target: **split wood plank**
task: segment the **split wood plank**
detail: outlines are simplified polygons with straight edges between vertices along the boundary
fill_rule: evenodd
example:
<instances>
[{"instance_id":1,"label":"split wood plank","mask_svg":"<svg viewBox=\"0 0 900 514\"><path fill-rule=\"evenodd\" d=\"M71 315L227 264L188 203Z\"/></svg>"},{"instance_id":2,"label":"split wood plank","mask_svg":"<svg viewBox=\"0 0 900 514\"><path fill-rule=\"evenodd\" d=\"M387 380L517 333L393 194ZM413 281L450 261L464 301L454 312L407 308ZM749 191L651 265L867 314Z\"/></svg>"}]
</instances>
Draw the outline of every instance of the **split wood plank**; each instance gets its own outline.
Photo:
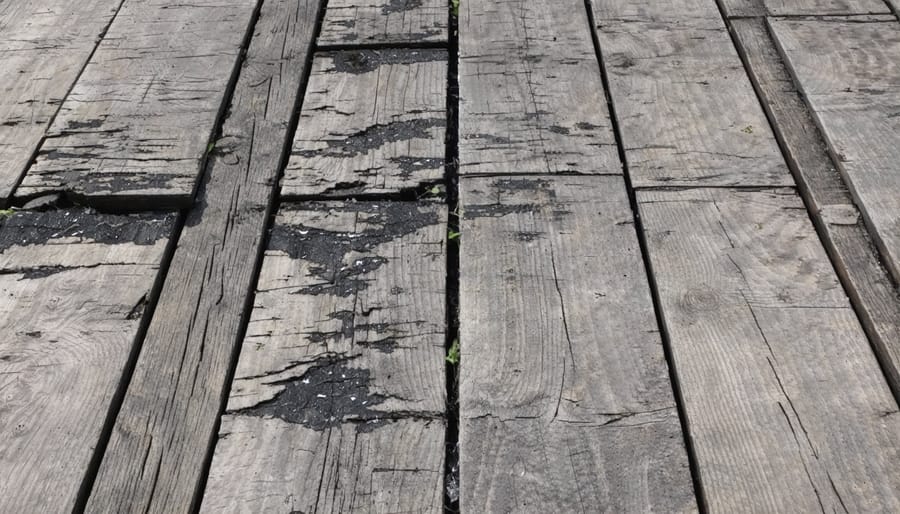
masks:
<instances>
[{"instance_id":1,"label":"split wood plank","mask_svg":"<svg viewBox=\"0 0 900 514\"><path fill-rule=\"evenodd\" d=\"M175 215L149 214L130 216L101 214L75 209L46 212L21 211L0 222L0 325L3 335L0 347L0 512L72 512L110 414L114 411L133 352L144 312L175 223Z\"/></svg>"},{"instance_id":2,"label":"split wood plank","mask_svg":"<svg viewBox=\"0 0 900 514\"><path fill-rule=\"evenodd\" d=\"M900 53L900 25L896 21L875 23L845 23L777 20L771 23L776 42L818 123L836 163L848 185L882 255L884 264L896 281L900 281L900 64L896 58Z\"/></svg>"},{"instance_id":3,"label":"split wood plank","mask_svg":"<svg viewBox=\"0 0 900 514\"><path fill-rule=\"evenodd\" d=\"M304 78L321 2L317 0L280 0L264 2L220 138L210 159L198 206L189 212L140 355L87 505L89 512L188 512L199 495L221 408L227 393L227 380L240 342L242 322L249 316L248 297L252 292L278 173L291 138L290 123Z\"/></svg>"},{"instance_id":4,"label":"split wood plank","mask_svg":"<svg viewBox=\"0 0 900 514\"><path fill-rule=\"evenodd\" d=\"M448 39L448 27L449 5L446 0L367 0L363 2L356 0L329 0L321 31L317 41L318 47L375 44L446 43Z\"/></svg>"},{"instance_id":5,"label":"split wood plank","mask_svg":"<svg viewBox=\"0 0 900 514\"><path fill-rule=\"evenodd\" d=\"M460 110L459 165L461 175L517 173L621 174L621 168L602 84L602 77L589 30L590 25L584 2L577 0L544 1L514 0L495 2L487 0L469 0L461 3L459 17L459 66Z\"/></svg>"},{"instance_id":6,"label":"split wood plank","mask_svg":"<svg viewBox=\"0 0 900 514\"><path fill-rule=\"evenodd\" d=\"M257 0L199 0L178 4L165 0L126 1L62 106L33 165L15 195L22 198L59 190L89 204L130 209L188 207L192 201L207 149L218 122L256 6Z\"/></svg>"},{"instance_id":7,"label":"split wood plank","mask_svg":"<svg viewBox=\"0 0 900 514\"><path fill-rule=\"evenodd\" d=\"M793 189L753 190L693 189L684 191L638 191L637 198L659 294L661 313L669 339L702 492L710 512L893 512L900 509L900 476L895 471L900 452L900 414L876 359L809 220L806 209Z\"/></svg>"},{"instance_id":8,"label":"split wood plank","mask_svg":"<svg viewBox=\"0 0 900 514\"><path fill-rule=\"evenodd\" d=\"M597 31L608 75L610 92L624 142L630 173L635 187L674 186L788 186L793 183L769 125L714 1L682 0L675 5L652 2L596 0Z\"/></svg>"},{"instance_id":9,"label":"split wood plank","mask_svg":"<svg viewBox=\"0 0 900 514\"><path fill-rule=\"evenodd\" d=\"M0 60L4 70L0 77L0 206L5 206L37 150L46 131L63 100L77 78L123 0L87 0L83 2L72 2L68 0L54 0L37 3L27 0L8 0L0 4Z\"/></svg>"},{"instance_id":10,"label":"split wood plank","mask_svg":"<svg viewBox=\"0 0 900 514\"><path fill-rule=\"evenodd\" d=\"M318 54L314 62L298 130L295 136L291 157L282 180L282 196L289 198L316 196L342 196L364 194L396 193L440 180L444 177L446 123L447 51L434 49L384 49L341 51Z\"/></svg>"},{"instance_id":11,"label":"split wood plank","mask_svg":"<svg viewBox=\"0 0 900 514\"><path fill-rule=\"evenodd\" d=\"M203 506L206 512L443 512L445 378L444 373L446 255L446 208L433 203L308 203L280 210L263 263L254 306L219 436Z\"/></svg>"},{"instance_id":12,"label":"split wood plank","mask_svg":"<svg viewBox=\"0 0 900 514\"><path fill-rule=\"evenodd\" d=\"M462 178L461 183L462 237L460 261L460 472L461 510L472 512L592 512L599 507L612 512L688 512L697 510L680 424L623 177L588 177Z\"/></svg>"},{"instance_id":13,"label":"split wood plank","mask_svg":"<svg viewBox=\"0 0 900 514\"><path fill-rule=\"evenodd\" d=\"M756 17L769 15L776 16L827 16L852 15L891 14L890 8L884 0L720 0L724 11L728 17L744 17L749 16Z\"/></svg>"}]
</instances>

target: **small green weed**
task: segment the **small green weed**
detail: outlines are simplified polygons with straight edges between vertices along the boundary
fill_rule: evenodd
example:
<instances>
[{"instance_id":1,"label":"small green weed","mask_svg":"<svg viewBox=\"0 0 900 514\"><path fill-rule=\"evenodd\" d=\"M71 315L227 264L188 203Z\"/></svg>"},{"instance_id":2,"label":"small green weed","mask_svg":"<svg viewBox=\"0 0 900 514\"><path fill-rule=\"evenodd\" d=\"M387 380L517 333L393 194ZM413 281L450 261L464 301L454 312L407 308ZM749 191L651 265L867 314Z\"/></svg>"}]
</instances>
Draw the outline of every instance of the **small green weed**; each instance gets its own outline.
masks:
<instances>
[{"instance_id":1,"label":"small green weed","mask_svg":"<svg viewBox=\"0 0 900 514\"><path fill-rule=\"evenodd\" d=\"M461 234L460 232L452 230L448 230L448 239L452 241L452 240L456 240L460 238Z\"/></svg>"},{"instance_id":2,"label":"small green weed","mask_svg":"<svg viewBox=\"0 0 900 514\"><path fill-rule=\"evenodd\" d=\"M458 365L460 361L460 357L459 338L453 340L453 342L450 348L446 357L447 362L453 365Z\"/></svg>"},{"instance_id":3,"label":"small green weed","mask_svg":"<svg viewBox=\"0 0 900 514\"><path fill-rule=\"evenodd\" d=\"M4 210L0 210L0 219L4 219L12 216L15 212L14 210L10 209L6 209Z\"/></svg>"},{"instance_id":4,"label":"small green weed","mask_svg":"<svg viewBox=\"0 0 900 514\"><path fill-rule=\"evenodd\" d=\"M451 9L451 13L453 17L458 17L459 13L460 0L450 0Z\"/></svg>"}]
</instances>

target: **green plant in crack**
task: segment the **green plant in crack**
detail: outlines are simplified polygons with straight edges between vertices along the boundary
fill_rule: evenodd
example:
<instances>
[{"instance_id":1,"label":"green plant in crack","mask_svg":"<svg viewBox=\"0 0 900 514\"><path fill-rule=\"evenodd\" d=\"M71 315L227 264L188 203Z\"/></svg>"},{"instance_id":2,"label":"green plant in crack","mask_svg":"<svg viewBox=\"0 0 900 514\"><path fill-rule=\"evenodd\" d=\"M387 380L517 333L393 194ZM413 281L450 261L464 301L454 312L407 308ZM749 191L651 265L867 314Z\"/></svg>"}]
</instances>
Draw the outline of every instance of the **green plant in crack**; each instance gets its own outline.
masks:
<instances>
[{"instance_id":1,"label":"green plant in crack","mask_svg":"<svg viewBox=\"0 0 900 514\"><path fill-rule=\"evenodd\" d=\"M447 362L453 365L458 365L460 361L460 355L459 340L458 338L453 341L450 347L447 354L446 359Z\"/></svg>"},{"instance_id":2,"label":"green plant in crack","mask_svg":"<svg viewBox=\"0 0 900 514\"><path fill-rule=\"evenodd\" d=\"M461 237L461 233L457 231L453 231L452 229L448 231L448 240L457 240Z\"/></svg>"},{"instance_id":3,"label":"green plant in crack","mask_svg":"<svg viewBox=\"0 0 900 514\"><path fill-rule=\"evenodd\" d=\"M460 0L450 0L451 9L451 13L453 17L458 17L459 13Z\"/></svg>"}]
</instances>

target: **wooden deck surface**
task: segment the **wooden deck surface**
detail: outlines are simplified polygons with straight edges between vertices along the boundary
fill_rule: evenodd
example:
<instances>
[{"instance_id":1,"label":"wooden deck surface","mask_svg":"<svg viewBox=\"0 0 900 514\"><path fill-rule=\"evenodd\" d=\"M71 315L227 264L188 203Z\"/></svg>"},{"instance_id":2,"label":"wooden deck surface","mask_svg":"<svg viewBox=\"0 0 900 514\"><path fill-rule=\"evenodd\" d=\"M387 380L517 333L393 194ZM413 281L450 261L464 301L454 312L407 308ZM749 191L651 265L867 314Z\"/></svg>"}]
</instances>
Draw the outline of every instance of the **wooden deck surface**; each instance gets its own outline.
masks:
<instances>
[{"instance_id":1,"label":"wooden deck surface","mask_svg":"<svg viewBox=\"0 0 900 514\"><path fill-rule=\"evenodd\" d=\"M0 513L623 512L900 512L900 1L887 0L198 0L181 4L162 0L0 1L0 376Z\"/></svg>"}]
</instances>

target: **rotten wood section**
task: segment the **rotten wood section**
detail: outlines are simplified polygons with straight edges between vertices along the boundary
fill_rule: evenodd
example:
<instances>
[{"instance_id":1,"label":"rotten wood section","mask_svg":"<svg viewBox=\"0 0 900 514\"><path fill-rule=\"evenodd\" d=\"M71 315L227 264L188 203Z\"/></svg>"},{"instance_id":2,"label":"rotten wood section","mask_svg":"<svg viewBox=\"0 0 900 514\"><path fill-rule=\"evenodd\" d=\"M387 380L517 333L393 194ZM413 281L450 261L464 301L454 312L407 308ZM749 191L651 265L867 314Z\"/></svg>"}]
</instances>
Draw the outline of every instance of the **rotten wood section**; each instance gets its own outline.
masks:
<instances>
[{"instance_id":1,"label":"rotten wood section","mask_svg":"<svg viewBox=\"0 0 900 514\"><path fill-rule=\"evenodd\" d=\"M282 196L287 198L397 193L440 181L444 176L446 123L447 51L435 49L340 50L316 55L290 159L282 183Z\"/></svg>"},{"instance_id":2,"label":"rotten wood section","mask_svg":"<svg viewBox=\"0 0 900 514\"><path fill-rule=\"evenodd\" d=\"M8 0L0 4L0 60L3 64L3 71L0 75L0 205L4 207L31 161L61 103L79 75L123 0L87 0L83 2L72 2L68 0L55 0L36 3L29 0Z\"/></svg>"},{"instance_id":3,"label":"rotten wood section","mask_svg":"<svg viewBox=\"0 0 900 514\"><path fill-rule=\"evenodd\" d=\"M900 224L897 217L900 212L900 63L897 58L900 53L900 26L897 22L853 23L775 20L771 25L776 42L824 135L834 160L845 179L883 257L883 262L896 281L900 281Z\"/></svg>"},{"instance_id":4,"label":"rotten wood section","mask_svg":"<svg viewBox=\"0 0 900 514\"><path fill-rule=\"evenodd\" d=\"M714 1L683 0L674 5L658 2L595 0L597 31L609 80L609 88L624 143L631 179L635 187L680 186L790 186L793 182L769 125Z\"/></svg>"},{"instance_id":5,"label":"rotten wood section","mask_svg":"<svg viewBox=\"0 0 900 514\"><path fill-rule=\"evenodd\" d=\"M751 190L693 189L684 191L638 191L637 198L660 303L704 499L710 512L740 512L750 505L758 512L894 512L900 510L900 476L895 471L900 452L900 413L867 340L809 220L808 213L793 189Z\"/></svg>"},{"instance_id":6,"label":"rotten wood section","mask_svg":"<svg viewBox=\"0 0 900 514\"><path fill-rule=\"evenodd\" d=\"M210 140L215 130L256 5L257 0L237 0L224 3L218 0L197 0L176 5L166 0L126 1L75 85L63 103L33 164L15 195L26 198L44 193L60 191L89 204L129 210L187 207L192 200Z\"/></svg>"},{"instance_id":7,"label":"rotten wood section","mask_svg":"<svg viewBox=\"0 0 900 514\"><path fill-rule=\"evenodd\" d=\"M0 345L0 512L72 512L110 414L114 411L124 377L132 358L144 310L151 293L175 223L175 215L145 214L130 216L101 214L85 210L74 209L45 212L20 211L0 223L0 329L4 335Z\"/></svg>"},{"instance_id":8,"label":"rotten wood section","mask_svg":"<svg viewBox=\"0 0 900 514\"><path fill-rule=\"evenodd\" d=\"M724 13L729 17L760 17L768 15L777 16L828 16L853 15L891 14L891 11L885 0L720 0Z\"/></svg>"},{"instance_id":9,"label":"rotten wood section","mask_svg":"<svg viewBox=\"0 0 900 514\"><path fill-rule=\"evenodd\" d=\"M615 512L691 512L697 509L679 420L623 177L591 177L462 178L461 182L462 240L460 254L460 471L461 510L472 512L591 512L599 506Z\"/></svg>"},{"instance_id":10,"label":"rotten wood section","mask_svg":"<svg viewBox=\"0 0 900 514\"><path fill-rule=\"evenodd\" d=\"M221 407L227 394L228 378L240 340L243 323L249 314L249 297L252 293L279 170L292 134L288 131L304 77L321 3L317 0L267 0L262 8L229 111L199 194L199 205L189 212L140 355L87 505L88 512L187 512L198 498Z\"/></svg>"},{"instance_id":11,"label":"rotten wood section","mask_svg":"<svg viewBox=\"0 0 900 514\"><path fill-rule=\"evenodd\" d=\"M444 412L446 405L444 371L446 251L446 208L432 203L390 202L350 202L346 203L308 203L282 208L275 222L261 272L249 327L243 344L203 503L203 511L280 512L439 512L443 511Z\"/></svg>"},{"instance_id":12,"label":"rotten wood section","mask_svg":"<svg viewBox=\"0 0 900 514\"><path fill-rule=\"evenodd\" d=\"M487 0L468 0L461 3L459 17L459 80L460 96L459 171L461 175L519 173L552 174L572 173L587 174L621 174L621 168L602 84L602 77L589 30L590 25L584 3L580 0L541 1L517 0L498 2Z\"/></svg>"},{"instance_id":13,"label":"rotten wood section","mask_svg":"<svg viewBox=\"0 0 900 514\"><path fill-rule=\"evenodd\" d=\"M446 43L448 39L448 27L449 5L446 0L335 0L329 0L320 35L317 40L317 47L375 44L399 44Z\"/></svg>"}]
</instances>

